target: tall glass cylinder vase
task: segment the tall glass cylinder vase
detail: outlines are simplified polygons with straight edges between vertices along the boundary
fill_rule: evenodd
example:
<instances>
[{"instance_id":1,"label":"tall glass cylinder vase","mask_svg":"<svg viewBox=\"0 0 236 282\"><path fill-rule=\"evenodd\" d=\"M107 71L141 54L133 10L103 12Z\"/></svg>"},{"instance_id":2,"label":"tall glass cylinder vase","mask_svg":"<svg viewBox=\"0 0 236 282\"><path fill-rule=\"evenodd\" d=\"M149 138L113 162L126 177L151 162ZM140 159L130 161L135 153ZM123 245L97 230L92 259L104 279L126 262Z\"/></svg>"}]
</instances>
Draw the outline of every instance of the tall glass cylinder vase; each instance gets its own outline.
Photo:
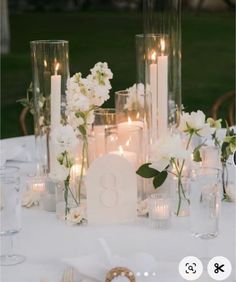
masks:
<instances>
[{"instance_id":1,"label":"tall glass cylinder vase","mask_svg":"<svg viewBox=\"0 0 236 282\"><path fill-rule=\"evenodd\" d=\"M173 127L178 121L179 114L181 109L181 0L149 0L144 2L144 35L145 57L145 86L147 98L149 120L150 138L150 144L155 143L156 139L166 134L169 128Z\"/></svg>"},{"instance_id":2,"label":"tall glass cylinder vase","mask_svg":"<svg viewBox=\"0 0 236 282\"><path fill-rule=\"evenodd\" d=\"M63 102L65 105L65 95L67 80L69 77L68 43L67 41L61 40L39 40L30 42L32 63L33 83L34 111L34 122L36 146L36 160L38 173L41 174L48 172L52 172L57 162L55 154L52 147L49 146L50 140L50 132L59 126L61 122L63 109Z\"/></svg>"}]
</instances>

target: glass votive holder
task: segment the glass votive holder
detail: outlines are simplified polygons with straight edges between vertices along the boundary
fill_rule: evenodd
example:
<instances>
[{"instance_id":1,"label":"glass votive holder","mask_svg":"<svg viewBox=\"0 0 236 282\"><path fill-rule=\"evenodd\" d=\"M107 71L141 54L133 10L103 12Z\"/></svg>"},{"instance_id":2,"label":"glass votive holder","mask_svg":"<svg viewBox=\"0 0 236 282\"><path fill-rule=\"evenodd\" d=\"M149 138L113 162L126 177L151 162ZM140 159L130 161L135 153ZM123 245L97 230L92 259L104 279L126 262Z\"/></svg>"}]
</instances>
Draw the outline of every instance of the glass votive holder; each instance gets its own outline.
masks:
<instances>
[{"instance_id":1,"label":"glass votive holder","mask_svg":"<svg viewBox=\"0 0 236 282\"><path fill-rule=\"evenodd\" d=\"M45 190L45 177L37 176L30 176L29 174L27 181L27 188L28 192L30 189L32 192L39 193L43 193Z\"/></svg>"},{"instance_id":2,"label":"glass votive holder","mask_svg":"<svg viewBox=\"0 0 236 282\"><path fill-rule=\"evenodd\" d=\"M46 188L45 177L36 175L28 175L28 177L26 181L27 191L30 191L31 193L31 197L34 202L35 205L39 205L41 208L42 201L42 197L45 192Z\"/></svg>"},{"instance_id":3,"label":"glass votive holder","mask_svg":"<svg viewBox=\"0 0 236 282\"><path fill-rule=\"evenodd\" d=\"M94 111L95 119L93 125L94 146L94 151L95 159L105 154L106 150L105 141L106 134L109 134L109 130L115 127L116 127L116 112L114 108L100 108Z\"/></svg>"},{"instance_id":4,"label":"glass votive holder","mask_svg":"<svg viewBox=\"0 0 236 282\"><path fill-rule=\"evenodd\" d=\"M159 229L166 229L170 228L171 222L171 199L166 194L162 194L154 193L156 194L151 194L148 200L148 201L149 223L152 228Z\"/></svg>"}]
</instances>

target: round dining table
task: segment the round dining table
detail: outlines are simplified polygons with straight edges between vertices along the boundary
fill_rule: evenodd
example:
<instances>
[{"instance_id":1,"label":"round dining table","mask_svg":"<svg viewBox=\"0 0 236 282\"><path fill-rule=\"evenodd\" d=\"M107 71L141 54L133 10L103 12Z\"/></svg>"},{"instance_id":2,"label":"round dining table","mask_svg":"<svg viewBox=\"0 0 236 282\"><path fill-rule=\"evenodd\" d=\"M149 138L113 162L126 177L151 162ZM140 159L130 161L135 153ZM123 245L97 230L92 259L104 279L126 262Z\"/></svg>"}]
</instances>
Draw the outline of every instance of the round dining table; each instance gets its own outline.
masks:
<instances>
[{"instance_id":1,"label":"round dining table","mask_svg":"<svg viewBox=\"0 0 236 282\"><path fill-rule=\"evenodd\" d=\"M215 281L207 274L207 261L216 256L223 256L229 259L233 270L229 278L225 281L236 282L236 207L235 203L222 202L220 221L219 234L216 238L205 240L194 238L191 234L188 227L189 221L188 217L178 218L173 216L171 227L165 230L154 229L149 226L147 218L138 218L136 222L125 224L99 225L95 226L87 224L76 226L69 225L56 218L55 213L46 211L36 206L29 208L22 207L22 229L14 239L14 251L25 256L25 261L19 265L1 267L1 282L38 282L42 281L55 282L61 282L64 271L67 267L65 263L65 259L71 259L104 252L97 238L105 240L112 253L122 256L128 256L138 252L152 255L157 263L154 280L150 277L140 275L137 281L175 282L186 281L179 274L178 267L181 260L187 256L194 256L202 260L204 268L203 275L196 281L205 282ZM28 136L1 140L1 148L8 165L18 166L20 170L22 194L26 187L27 175L34 173L36 165L34 159L35 153L34 136ZM17 146L19 154L19 146L23 150L21 156L14 155L14 151ZM81 282L79 274L73 282ZM1 238L2 245L6 238Z\"/></svg>"}]
</instances>

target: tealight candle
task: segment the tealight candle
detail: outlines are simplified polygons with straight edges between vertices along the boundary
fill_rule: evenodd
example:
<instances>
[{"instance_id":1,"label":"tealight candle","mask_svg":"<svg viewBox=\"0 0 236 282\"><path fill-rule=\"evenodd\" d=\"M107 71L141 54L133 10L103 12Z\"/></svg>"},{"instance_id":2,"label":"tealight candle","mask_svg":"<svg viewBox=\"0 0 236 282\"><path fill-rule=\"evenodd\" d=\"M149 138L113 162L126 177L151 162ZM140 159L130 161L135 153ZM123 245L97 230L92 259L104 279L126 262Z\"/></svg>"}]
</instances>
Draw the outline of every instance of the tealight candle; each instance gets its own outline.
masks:
<instances>
[{"instance_id":1,"label":"tealight candle","mask_svg":"<svg viewBox=\"0 0 236 282\"><path fill-rule=\"evenodd\" d=\"M35 192L40 192L40 193L45 191L45 183L43 182L39 183L41 182L37 183L32 183L31 190Z\"/></svg>"},{"instance_id":2,"label":"tealight candle","mask_svg":"<svg viewBox=\"0 0 236 282\"><path fill-rule=\"evenodd\" d=\"M148 205L150 224L151 222L152 227L159 228L168 228L170 225L171 211L170 202L171 204L170 198L163 194L152 194L148 199Z\"/></svg>"},{"instance_id":3,"label":"tealight candle","mask_svg":"<svg viewBox=\"0 0 236 282\"><path fill-rule=\"evenodd\" d=\"M134 129L134 127L138 127L143 128L144 124L142 121L136 120L132 120L131 117L128 117L128 118L127 122L122 122L118 124L118 128L127 129L127 130Z\"/></svg>"}]
</instances>

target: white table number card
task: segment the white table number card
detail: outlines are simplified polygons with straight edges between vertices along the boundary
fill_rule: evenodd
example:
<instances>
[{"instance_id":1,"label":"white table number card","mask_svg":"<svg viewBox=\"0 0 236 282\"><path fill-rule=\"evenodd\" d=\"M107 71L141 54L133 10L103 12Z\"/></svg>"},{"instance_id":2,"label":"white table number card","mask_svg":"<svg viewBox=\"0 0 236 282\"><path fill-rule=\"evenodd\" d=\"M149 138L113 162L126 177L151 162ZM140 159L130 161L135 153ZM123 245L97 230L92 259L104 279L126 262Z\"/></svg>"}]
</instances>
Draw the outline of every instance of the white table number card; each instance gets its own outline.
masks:
<instances>
[{"instance_id":1,"label":"white table number card","mask_svg":"<svg viewBox=\"0 0 236 282\"><path fill-rule=\"evenodd\" d=\"M113 154L109 154L95 160L90 167L87 173L86 181L87 197L87 208L88 224L108 224L130 222L135 220L137 215L137 177L134 170L130 164L125 158Z\"/></svg>"}]
</instances>

